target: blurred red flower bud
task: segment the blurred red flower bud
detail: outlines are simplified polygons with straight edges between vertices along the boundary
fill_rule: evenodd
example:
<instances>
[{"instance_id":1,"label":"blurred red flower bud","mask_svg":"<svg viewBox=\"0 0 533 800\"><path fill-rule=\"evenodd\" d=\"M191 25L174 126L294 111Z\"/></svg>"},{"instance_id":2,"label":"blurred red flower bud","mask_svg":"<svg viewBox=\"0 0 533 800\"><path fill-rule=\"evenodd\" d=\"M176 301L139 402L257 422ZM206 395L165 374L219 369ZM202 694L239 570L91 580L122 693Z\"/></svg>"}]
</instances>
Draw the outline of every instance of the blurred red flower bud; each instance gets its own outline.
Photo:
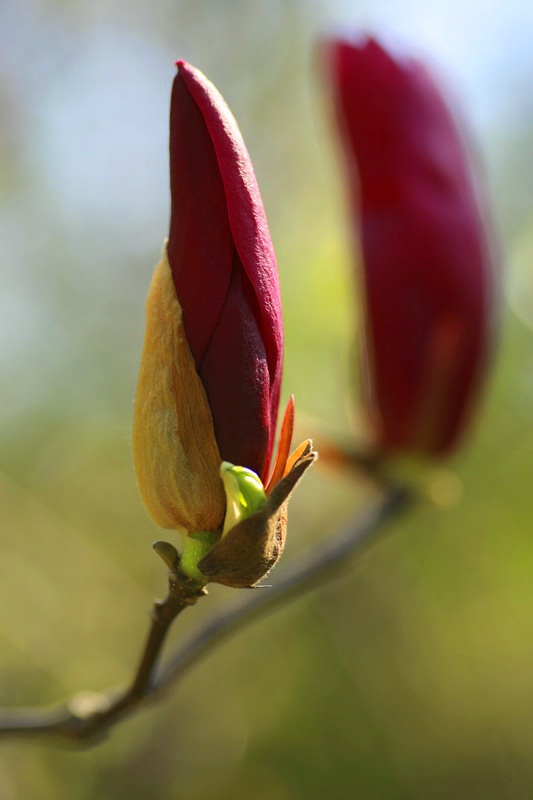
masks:
<instances>
[{"instance_id":1,"label":"blurred red flower bud","mask_svg":"<svg viewBox=\"0 0 533 800\"><path fill-rule=\"evenodd\" d=\"M222 460L250 468L265 480L270 462L277 419L283 358L283 333L280 295L276 261L255 174L237 123L217 90L202 73L180 60L172 91L170 119L171 218L167 252L178 299L182 309L186 337L209 402L218 446Z\"/></svg>"},{"instance_id":2,"label":"blurred red flower bud","mask_svg":"<svg viewBox=\"0 0 533 800\"><path fill-rule=\"evenodd\" d=\"M333 82L336 110L346 157L346 167L354 208L354 217L361 240L365 302L365 340L363 350L363 380L366 406L382 447L440 454L450 450L458 441L471 414L489 354L496 293L488 223L477 195L476 178L463 131L433 78L419 61L390 55L376 40L368 39L356 44L336 40L327 49Z\"/></svg>"}]
</instances>

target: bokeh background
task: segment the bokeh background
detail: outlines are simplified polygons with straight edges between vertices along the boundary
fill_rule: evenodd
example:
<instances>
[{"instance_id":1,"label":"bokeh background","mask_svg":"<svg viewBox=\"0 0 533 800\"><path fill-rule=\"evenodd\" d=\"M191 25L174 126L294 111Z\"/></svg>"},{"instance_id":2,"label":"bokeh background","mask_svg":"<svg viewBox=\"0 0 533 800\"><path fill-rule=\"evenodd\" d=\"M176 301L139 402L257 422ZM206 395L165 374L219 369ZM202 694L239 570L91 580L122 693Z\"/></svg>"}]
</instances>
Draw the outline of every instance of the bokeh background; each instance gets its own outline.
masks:
<instances>
[{"instance_id":1,"label":"bokeh background","mask_svg":"<svg viewBox=\"0 0 533 800\"><path fill-rule=\"evenodd\" d=\"M164 591L165 569L149 548L160 533L148 518L137 495L130 455L132 403L142 340L145 294L168 224L167 119L174 60L181 56L198 66L217 84L237 117L256 167L279 259L286 329L285 397L294 391L298 406L346 436L355 426L348 398L356 302L339 161L316 55L316 40L333 29L366 27L403 42L435 63L467 110L485 159L489 187L503 241L506 301L502 344L478 423L464 451L445 465L415 472L429 497L344 578L259 621L209 655L165 700L116 729L109 741L84 753L34 741L0 743L0 797L4 800L182 799L187 800L311 800L316 798L514 800L533 797L533 500L533 213L529 203L533 118L531 40L533 13L527 0L436 0L162 0L158 4L139 0L1 0L0 97L0 531L0 705L52 704L81 689L97 691L125 681L137 655L153 596ZM350 517L365 503L365 490L354 477L316 467L293 500L287 561ZM175 625L174 642L233 595L220 587Z\"/></svg>"}]
</instances>

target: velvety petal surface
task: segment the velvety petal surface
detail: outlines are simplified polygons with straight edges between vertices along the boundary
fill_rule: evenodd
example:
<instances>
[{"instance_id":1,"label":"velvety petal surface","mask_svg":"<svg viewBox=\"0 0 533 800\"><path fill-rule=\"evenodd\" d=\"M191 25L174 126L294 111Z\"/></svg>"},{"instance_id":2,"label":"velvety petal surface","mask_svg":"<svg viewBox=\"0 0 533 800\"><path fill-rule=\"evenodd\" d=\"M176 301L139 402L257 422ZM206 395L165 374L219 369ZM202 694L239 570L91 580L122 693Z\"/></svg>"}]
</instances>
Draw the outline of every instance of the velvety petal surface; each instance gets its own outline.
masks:
<instances>
[{"instance_id":1,"label":"velvety petal surface","mask_svg":"<svg viewBox=\"0 0 533 800\"><path fill-rule=\"evenodd\" d=\"M221 176L224 186L229 223L235 246L243 268L254 290L260 315L259 322L265 349L270 379L270 429L268 461L271 453L279 403L283 356L283 330L278 272L267 221L253 167L237 123L217 89L202 73L184 62L179 62L179 73L202 113L214 147Z\"/></svg>"},{"instance_id":2,"label":"velvety petal surface","mask_svg":"<svg viewBox=\"0 0 533 800\"><path fill-rule=\"evenodd\" d=\"M172 208L168 252L177 292L183 311L185 330L211 406L217 440L223 459L246 466L263 476L268 468L277 418L283 355L283 333L277 268L267 223L252 165L236 123L220 94L202 73L184 62L179 62L173 88L170 121L171 133L170 144Z\"/></svg>"},{"instance_id":3,"label":"velvety petal surface","mask_svg":"<svg viewBox=\"0 0 533 800\"><path fill-rule=\"evenodd\" d=\"M233 264L234 245L229 223L225 193L214 148L203 117L179 72L173 82L170 116L170 147L171 216L167 251L179 300L182 307L184 322L189 344L197 365L201 363L225 302Z\"/></svg>"},{"instance_id":4,"label":"velvety petal surface","mask_svg":"<svg viewBox=\"0 0 533 800\"><path fill-rule=\"evenodd\" d=\"M232 463L249 467L262 477L265 471L270 432L269 375L264 344L255 315L250 307L255 301L255 297L243 271L236 251L233 268L226 301L199 372L204 386L211 387L208 396L214 419L221 418L225 420L218 430L215 423L215 433L223 459ZM246 401L242 403L243 389L247 387L259 387L262 391L246 391Z\"/></svg>"}]
</instances>

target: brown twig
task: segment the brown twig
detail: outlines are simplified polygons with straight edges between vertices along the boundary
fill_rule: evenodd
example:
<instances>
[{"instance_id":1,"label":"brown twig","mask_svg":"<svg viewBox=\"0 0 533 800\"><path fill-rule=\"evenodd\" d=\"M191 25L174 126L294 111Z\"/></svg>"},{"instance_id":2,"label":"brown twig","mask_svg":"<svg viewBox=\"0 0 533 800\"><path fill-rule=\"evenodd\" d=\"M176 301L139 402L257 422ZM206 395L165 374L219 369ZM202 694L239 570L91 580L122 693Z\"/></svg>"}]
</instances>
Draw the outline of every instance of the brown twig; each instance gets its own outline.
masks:
<instances>
[{"instance_id":1,"label":"brown twig","mask_svg":"<svg viewBox=\"0 0 533 800\"><path fill-rule=\"evenodd\" d=\"M64 706L49 711L36 709L32 710L17 709L0 711L0 736L52 735L73 742L89 740L98 741L104 737L107 731L127 713L131 713L153 690L154 676L165 639L174 619L187 607L196 603L201 596L208 592L176 569L169 571L169 591L164 601L155 601L151 615L151 623L139 663L130 685L125 690L103 694L79 694Z\"/></svg>"},{"instance_id":2,"label":"brown twig","mask_svg":"<svg viewBox=\"0 0 533 800\"><path fill-rule=\"evenodd\" d=\"M278 579L274 586L255 592L244 601L221 610L196 631L188 641L181 645L156 676L158 660L167 633L175 617L187 606L195 603L206 590L173 570L169 574L169 593L164 602L154 604L151 626L140 663L130 686L121 692L86 698L76 698L65 706L49 710L0 710L0 736L26 736L45 735L69 742L92 744L101 740L115 724L164 692L215 645L259 615L329 579L348 566L348 559L363 549L382 526L408 505L412 495L405 487L391 485L387 488L379 501L369 507L348 526L306 555L296 559L292 565L278 572Z\"/></svg>"}]
</instances>

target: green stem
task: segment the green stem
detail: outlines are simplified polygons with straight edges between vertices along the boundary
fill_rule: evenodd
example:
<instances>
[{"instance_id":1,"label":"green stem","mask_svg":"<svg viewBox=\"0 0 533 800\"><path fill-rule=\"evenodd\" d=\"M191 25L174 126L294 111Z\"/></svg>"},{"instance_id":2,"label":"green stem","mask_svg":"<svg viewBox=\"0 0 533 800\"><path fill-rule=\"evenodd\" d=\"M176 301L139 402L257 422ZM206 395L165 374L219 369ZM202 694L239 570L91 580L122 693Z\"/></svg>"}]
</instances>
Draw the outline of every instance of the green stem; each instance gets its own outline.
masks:
<instances>
[{"instance_id":1,"label":"green stem","mask_svg":"<svg viewBox=\"0 0 533 800\"><path fill-rule=\"evenodd\" d=\"M218 533L211 531L199 531L186 536L184 540L184 546L180 557L179 568L186 575L192 578L202 584L206 584L209 580L198 570L198 563L204 558L214 545L218 538Z\"/></svg>"}]
</instances>

